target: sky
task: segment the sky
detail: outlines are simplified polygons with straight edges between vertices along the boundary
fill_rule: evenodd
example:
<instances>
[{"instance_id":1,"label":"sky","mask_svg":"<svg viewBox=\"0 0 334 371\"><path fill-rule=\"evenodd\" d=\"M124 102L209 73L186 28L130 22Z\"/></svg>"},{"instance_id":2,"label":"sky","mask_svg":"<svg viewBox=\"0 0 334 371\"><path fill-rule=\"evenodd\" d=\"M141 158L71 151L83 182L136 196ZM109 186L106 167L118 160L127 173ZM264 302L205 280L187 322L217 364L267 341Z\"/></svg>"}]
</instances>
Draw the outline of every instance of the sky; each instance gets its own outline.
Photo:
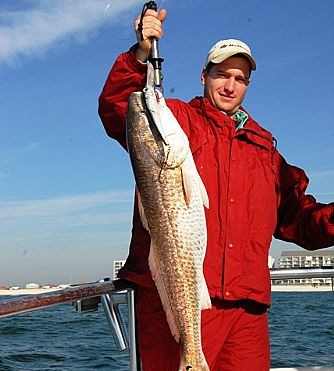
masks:
<instances>
[{"instance_id":1,"label":"sky","mask_svg":"<svg viewBox=\"0 0 334 371\"><path fill-rule=\"evenodd\" d=\"M126 259L130 237L134 181L128 156L118 143L107 137L97 113L97 100L109 71L116 57L135 43L133 21L141 11L144 1L132 0L0 0L0 284L21 285L31 282L42 284L93 281L112 275L112 261ZM216 41L225 38L237 38L249 43L257 63L244 105L255 120L272 132L278 143L278 149L288 162L305 169L310 179L308 191L320 202L327 203L334 200L334 66L334 6L332 0L283 0L279 1L241 0L237 2L230 0L158 0L158 7L167 9L164 36L159 44L161 56L165 59L163 66L165 96L187 100L202 93L200 75L207 52ZM293 245L274 240L270 252L277 260L282 250L299 249Z\"/></svg>"}]
</instances>

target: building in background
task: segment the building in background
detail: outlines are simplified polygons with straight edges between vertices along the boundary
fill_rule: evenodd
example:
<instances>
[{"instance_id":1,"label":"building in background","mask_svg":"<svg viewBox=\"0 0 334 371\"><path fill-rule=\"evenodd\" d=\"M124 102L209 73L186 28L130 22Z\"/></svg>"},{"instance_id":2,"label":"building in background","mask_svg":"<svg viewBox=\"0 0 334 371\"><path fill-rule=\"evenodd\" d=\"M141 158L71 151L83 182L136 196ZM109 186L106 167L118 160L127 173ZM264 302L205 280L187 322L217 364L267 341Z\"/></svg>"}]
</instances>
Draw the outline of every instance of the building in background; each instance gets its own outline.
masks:
<instances>
[{"instance_id":1,"label":"building in background","mask_svg":"<svg viewBox=\"0 0 334 371\"><path fill-rule=\"evenodd\" d=\"M294 251L283 251L279 260L278 263L280 269L292 269L315 268L330 268L334 269L334 250L324 249L323 250L311 251L302 250ZM332 278L306 278L304 279L300 279L278 280L273 282L274 285L307 285L315 287L320 286L333 286Z\"/></svg>"},{"instance_id":2,"label":"building in background","mask_svg":"<svg viewBox=\"0 0 334 371\"><path fill-rule=\"evenodd\" d=\"M304 268L317 268L327 266L334 266L334 250L326 250L308 251L305 250L301 251L283 251L279 260L279 266L281 269Z\"/></svg>"},{"instance_id":3,"label":"building in background","mask_svg":"<svg viewBox=\"0 0 334 371\"><path fill-rule=\"evenodd\" d=\"M117 278L118 271L122 268L125 263L125 260L117 260L113 261L113 280Z\"/></svg>"},{"instance_id":4,"label":"building in background","mask_svg":"<svg viewBox=\"0 0 334 371\"><path fill-rule=\"evenodd\" d=\"M274 267L275 263L275 259L269 255L268 258L268 265L269 269L275 268Z\"/></svg>"},{"instance_id":5,"label":"building in background","mask_svg":"<svg viewBox=\"0 0 334 371\"><path fill-rule=\"evenodd\" d=\"M40 287L40 285L35 283L30 283L26 284L25 288L28 289L39 289Z\"/></svg>"}]
</instances>

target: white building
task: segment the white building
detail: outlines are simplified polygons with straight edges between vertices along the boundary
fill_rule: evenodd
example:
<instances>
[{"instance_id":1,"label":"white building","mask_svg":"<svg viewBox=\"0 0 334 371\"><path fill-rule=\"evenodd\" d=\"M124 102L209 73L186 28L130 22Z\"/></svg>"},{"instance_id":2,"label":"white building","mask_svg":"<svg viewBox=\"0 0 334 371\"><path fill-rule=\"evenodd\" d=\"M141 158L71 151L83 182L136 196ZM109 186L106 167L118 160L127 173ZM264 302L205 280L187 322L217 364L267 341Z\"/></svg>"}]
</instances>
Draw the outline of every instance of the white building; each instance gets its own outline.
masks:
<instances>
[{"instance_id":1,"label":"white building","mask_svg":"<svg viewBox=\"0 0 334 371\"><path fill-rule=\"evenodd\" d=\"M279 268L282 269L313 268L330 267L334 267L334 250L324 249L314 251L301 250L293 251L283 251L279 260ZM275 284L295 284L299 285L302 284L315 286L322 285L332 285L332 278L310 278L308 279L293 279L281 281L276 281Z\"/></svg>"},{"instance_id":2,"label":"white building","mask_svg":"<svg viewBox=\"0 0 334 371\"><path fill-rule=\"evenodd\" d=\"M279 260L279 265L281 269L304 268L311 268L327 266L334 266L334 250L330 250L322 249L324 250L310 251L303 250L301 251L283 251Z\"/></svg>"},{"instance_id":3,"label":"white building","mask_svg":"<svg viewBox=\"0 0 334 371\"><path fill-rule=\"evenodd\" d=\"M274 267L275 261L275 259L269 255L268 258L268 266L270 269Z\"/></svg>"},{"instance_id":4,"label":"white building","mask_svg":"<svg viewBox=\"0 0 334 371\"><path fill-rule=\"evenodd\" d=\"M29 283L27 284L26 284L25 288L28 289L39 289L40 287L41 286L35 283Z\"/></svg>"},{"instance_id":5,"label":"white building","mask_svg":"<svg viewBox=\"0 0 334 371\"><path fill-rule=\"evenodd\" d=\"M122 268L125 263L125 260L115 260L117 261L113 261L113 278L112 278L113 280L117 278L118 271Z\"/></svg>"}]
</instances>

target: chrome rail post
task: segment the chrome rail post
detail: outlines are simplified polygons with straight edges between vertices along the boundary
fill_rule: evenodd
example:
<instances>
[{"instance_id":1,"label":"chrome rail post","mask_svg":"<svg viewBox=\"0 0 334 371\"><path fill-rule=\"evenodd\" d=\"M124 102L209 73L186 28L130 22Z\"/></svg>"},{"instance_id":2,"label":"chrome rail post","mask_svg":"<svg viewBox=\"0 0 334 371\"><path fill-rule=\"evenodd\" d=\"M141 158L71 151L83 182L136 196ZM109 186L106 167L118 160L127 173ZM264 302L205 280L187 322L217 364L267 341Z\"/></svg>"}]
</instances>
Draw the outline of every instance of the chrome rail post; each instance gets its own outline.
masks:
<instances>
[{"instance_id":1,"label":"chrome rail post","mask_svg":"<svg viewBox=\"0 0 334 371\"><path fill-rule=\"evenodd\" d=\"M117 347L118 351L122 351L128 349L128 343L126 334L125 329L122 318L119 312L118 305L116 305L113 298L113 294L106 294L101 296L101 301L103 309L107 319L108 324L112 334Z\"/></svg>"},{"instance_id":2,"label":"chrome rail post","mask_svg":"<svg viewBox=\"0 0 334 371\"><path fill-rule=\"evenodd\" d=\"M135 294L133 289L128 289L127 292L128 319L129 342L130 360L130 371L137 371L138 369L137 350L136 338L135 311Z\"/></svg>"},{"instance_id":3,"label":"chrome rail post","mask_svg":"<svg viewBox=\"0 0 334 371\"><path fill-rule=\"evenodd\" d=\"M129 371L138 371L137 350L136 341L135 308L135 293L134 288L128 287L123 290L107 294L101 295L101 301L109 326L117 347L118 351L129 349ZM127 304L128 320L128 330L126 333L126 327L118 308L118 304ZM109 281L106 278L101 280L101 282Z\"/></svg>"}]
</instances>

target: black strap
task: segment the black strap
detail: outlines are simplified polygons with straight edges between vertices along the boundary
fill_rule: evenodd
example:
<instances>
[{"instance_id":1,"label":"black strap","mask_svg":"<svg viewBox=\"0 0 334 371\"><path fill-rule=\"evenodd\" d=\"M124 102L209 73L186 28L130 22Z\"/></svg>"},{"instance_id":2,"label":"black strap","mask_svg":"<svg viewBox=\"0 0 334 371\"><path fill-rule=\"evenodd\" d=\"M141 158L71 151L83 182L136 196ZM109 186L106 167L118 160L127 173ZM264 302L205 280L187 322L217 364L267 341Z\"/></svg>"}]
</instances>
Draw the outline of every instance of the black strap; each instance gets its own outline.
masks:
<instances>
[{"instance_id":1,"label":"black strap","mask_svg":"<svg viewBox=\"0 0 334 371\"><path fill-rule=\"evenodd\" d=\"M138 25L138 29L136 29L140 32L140 36L142 41L144 40L143 33L143 19L145 14L148 9L152 9L156 11L157 11L157 6L155 2L156 1L150 1L146 3L145 3L142 10L139 24Z\"/></svg>"}]
</instances>

